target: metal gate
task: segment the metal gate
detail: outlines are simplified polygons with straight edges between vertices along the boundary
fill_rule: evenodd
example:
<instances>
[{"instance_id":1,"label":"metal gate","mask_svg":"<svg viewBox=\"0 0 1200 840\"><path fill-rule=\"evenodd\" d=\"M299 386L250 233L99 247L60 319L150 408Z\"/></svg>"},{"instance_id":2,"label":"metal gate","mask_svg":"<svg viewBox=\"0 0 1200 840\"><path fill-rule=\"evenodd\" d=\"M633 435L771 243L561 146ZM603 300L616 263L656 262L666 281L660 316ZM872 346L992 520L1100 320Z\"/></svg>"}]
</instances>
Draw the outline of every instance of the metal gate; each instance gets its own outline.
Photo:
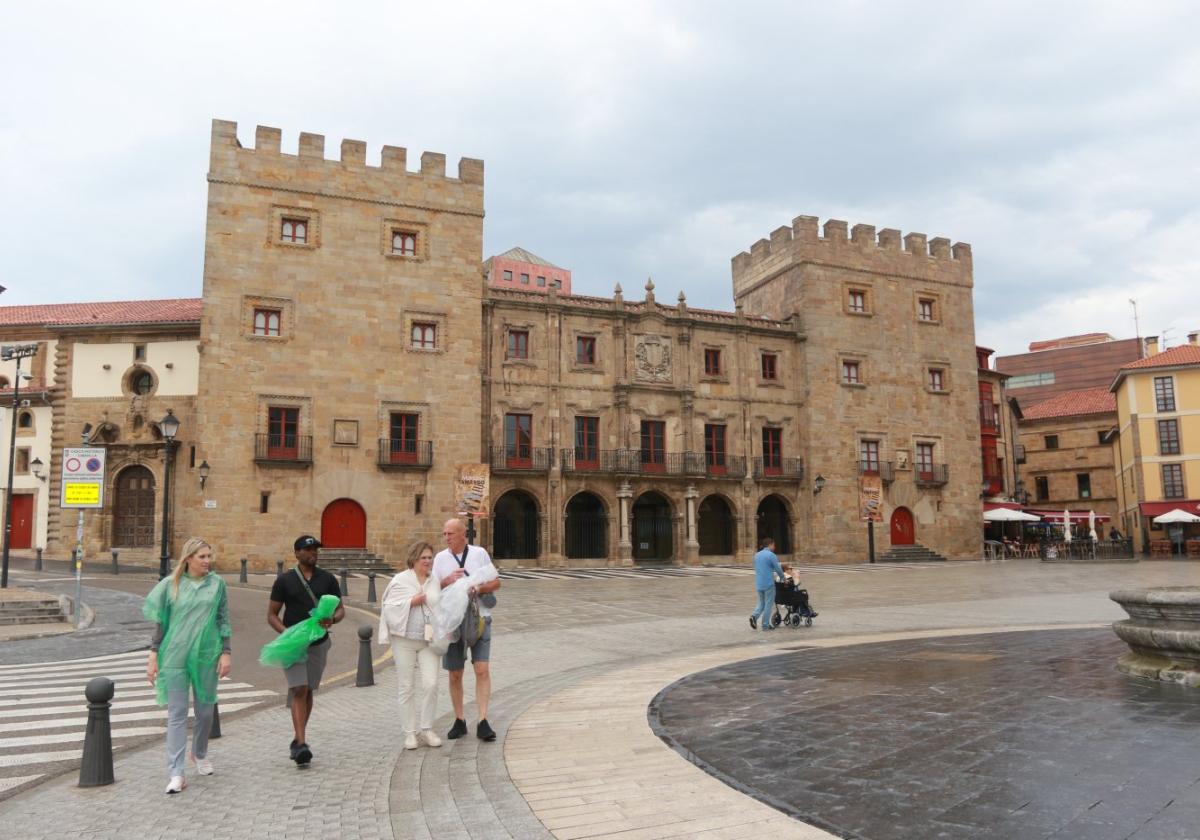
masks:
<instances>
[{"instance_id":1,"label":"metal gate","mask_svg":"<svg viewBox=\"0 0 1200 840\"><path fill-rule=\"evenodd\" d=\"M645 495L637 501L633 507L633 555L635 560L670 560L673 556L673 519L670 507L662 497L652 493Z\"/></svg>"},{"instance_id":2,"label":"metal gate","mask_svg":"<svg viewBox=\"0 0 1200 840\"><path fill-rule=\"evenodd\" d=\"M503 495L495 505L493 521L493 539L492 556L497 559L536 559L540 553L540 526L536 502L525 493L510 492Z\"/></svg>"},{"instance_id":3,"label":"metal gate","mask_svg":"<svg viewBox=\"0 0 1200 840\"><path fill-rule=\"evenodd\" d=\"M772 495L767 497L760 502L757 512L757 539L760 544L762 539L769 537L774 539L776 545L775 552L779 554L792 554L791 531L791 520L785 505L781 500Z\"/></svg>"}]
</instances>

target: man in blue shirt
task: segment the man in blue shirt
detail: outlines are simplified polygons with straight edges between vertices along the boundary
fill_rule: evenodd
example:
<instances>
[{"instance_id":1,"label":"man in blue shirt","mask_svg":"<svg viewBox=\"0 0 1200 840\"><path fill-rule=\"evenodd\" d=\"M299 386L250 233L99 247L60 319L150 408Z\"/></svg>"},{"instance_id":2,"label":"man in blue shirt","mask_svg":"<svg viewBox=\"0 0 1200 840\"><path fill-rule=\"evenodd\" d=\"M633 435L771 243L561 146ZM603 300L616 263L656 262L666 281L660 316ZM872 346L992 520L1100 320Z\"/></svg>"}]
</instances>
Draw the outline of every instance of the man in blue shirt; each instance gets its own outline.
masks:
<instances>
[{"instance_id":1,"label":"man in blue shirt","mask_svg":"<svg viewBox=\"0 0 1200 840\"><path fill-rule=\"evenodd\" d=\"M760 544L761 548L754 557L755 580L758 597L758 606L748 619L752 628L757 628L757 622L761 618L764 631L773 630L771 616L774 609L775 580L785 578L777 556L774 552L775 542L770 538L764 538Z\"/></svg>"}]
</instances>

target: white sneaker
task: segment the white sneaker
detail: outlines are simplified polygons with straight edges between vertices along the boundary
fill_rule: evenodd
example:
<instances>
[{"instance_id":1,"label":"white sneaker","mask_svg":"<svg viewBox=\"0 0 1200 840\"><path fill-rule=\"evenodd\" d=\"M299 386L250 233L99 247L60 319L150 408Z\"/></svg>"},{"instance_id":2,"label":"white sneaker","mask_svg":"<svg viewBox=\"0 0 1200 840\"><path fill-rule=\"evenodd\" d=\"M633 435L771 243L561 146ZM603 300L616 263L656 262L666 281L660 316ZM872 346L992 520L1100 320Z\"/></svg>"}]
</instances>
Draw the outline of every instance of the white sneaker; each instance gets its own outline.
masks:
<instances>
[{"instance_id":1,"label":"white sneaker","mask_svg":"<svg viewBox=\"0 0 1200 840\"><path fill-rule=\"evenodd\" d=\"M441 738L434 733L431 729L426 729L421 731L421 736L427 746L434 748L440 747L443 744Z\"/></svg>"},{"instance_id":2,"label":"white sneaker","mask_svg":"<svg viewBox=\"0 0 1200 840\"><path fill-rule=\"evenodd\" d=\"M186 779L182 776L172 776L169 781L165 793L170 794L176 794L182 792L186 786Z\"/></svg>"},{"instance_id":3,"label":"white sneaker","mask_svg":"<svg viewBox=\"0 0 1200 840\"><path fill-rule=\"evenodd\" d=\"M404 746L406 750L413 750L418 749L419 745L416 733L410 732L406 734Z\"/></svg>"},{"instance_id":4,"label":"white sneaker","mask_svg":"<svg viewBox=\"0 0 1200 840\"><path fill-rule=\"evenodd\" d=\"M198 774L204 776L211 776L214 772L214 768L211 760L204 758L205 759L196 758L193 753L192 759L195 764Z\"/></svg>"}]
</instances>

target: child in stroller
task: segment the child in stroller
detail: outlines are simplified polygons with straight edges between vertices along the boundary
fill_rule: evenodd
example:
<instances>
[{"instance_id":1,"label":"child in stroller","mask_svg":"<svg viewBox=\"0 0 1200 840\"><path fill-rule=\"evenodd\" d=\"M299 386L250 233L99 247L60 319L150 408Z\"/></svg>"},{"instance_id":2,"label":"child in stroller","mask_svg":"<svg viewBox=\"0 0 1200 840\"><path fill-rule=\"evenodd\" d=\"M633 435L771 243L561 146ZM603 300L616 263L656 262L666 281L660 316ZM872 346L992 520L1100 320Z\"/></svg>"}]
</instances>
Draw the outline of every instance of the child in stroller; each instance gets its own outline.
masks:
<instances>
[{"instance_id":1,"label":"child in stroller","mask_svg":"<svg viewBox=\"0 0 1200 840\"><path fill-rule=\"evenodd\" d=\"M799 627L802 621L809 627L818 613L812 609L807 590L800 587L799 574L797 569L784 566L786 576L784 580L775 582L775 610L771 620L774 627L781 624ZM780 607L784 608L785 612L781 616Z\"/></svg>"}]
</instances>

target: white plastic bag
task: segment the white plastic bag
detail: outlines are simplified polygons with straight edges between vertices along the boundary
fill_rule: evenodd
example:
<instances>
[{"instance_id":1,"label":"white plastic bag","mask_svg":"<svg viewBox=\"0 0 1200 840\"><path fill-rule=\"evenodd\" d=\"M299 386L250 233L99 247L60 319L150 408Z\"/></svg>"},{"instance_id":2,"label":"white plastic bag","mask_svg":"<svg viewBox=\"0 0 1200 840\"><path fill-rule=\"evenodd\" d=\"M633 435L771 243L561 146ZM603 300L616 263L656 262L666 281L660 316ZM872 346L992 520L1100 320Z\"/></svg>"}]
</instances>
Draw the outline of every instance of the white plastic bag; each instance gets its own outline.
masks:
<instances>
[{"instance_id":1,"label":"white plastic bag","mask_svg":"<svg viewBox=\"0 0 1200 840\"><path fill-rule=\"evenodd\" d=\"M442 589L440 600L433 610L433 625L435 638L449 638L455 640L464 617L469 599L468 590L497 579L498 571L494 565L488 564L468 576L464 576L450 586Z\"/></svg>"}]
</instances>

